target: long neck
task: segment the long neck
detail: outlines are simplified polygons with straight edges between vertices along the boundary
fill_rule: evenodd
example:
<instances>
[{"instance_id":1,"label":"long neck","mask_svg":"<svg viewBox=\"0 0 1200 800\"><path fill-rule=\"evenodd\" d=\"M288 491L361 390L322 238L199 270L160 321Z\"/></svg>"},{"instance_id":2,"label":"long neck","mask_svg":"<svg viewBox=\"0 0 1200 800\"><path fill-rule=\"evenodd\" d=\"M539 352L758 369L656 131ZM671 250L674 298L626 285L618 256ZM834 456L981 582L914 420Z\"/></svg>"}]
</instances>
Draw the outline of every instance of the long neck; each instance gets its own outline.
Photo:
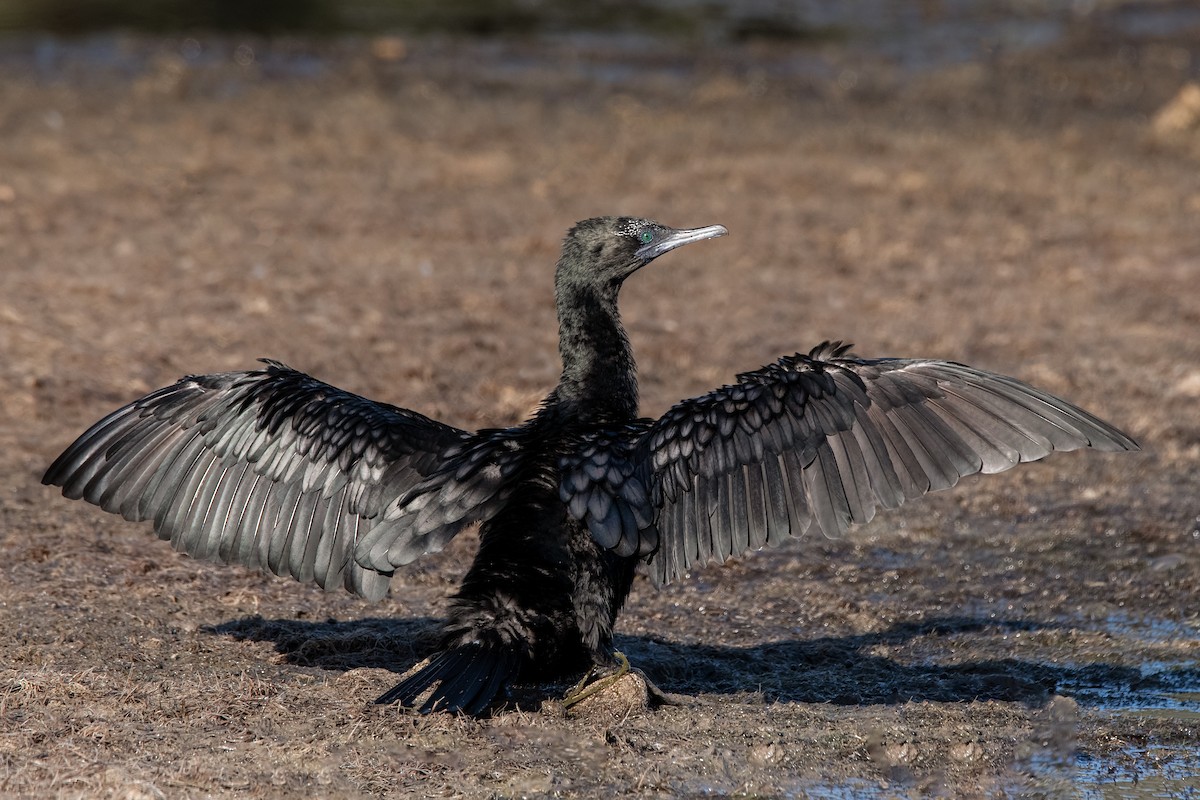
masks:
<instances>
[{"instance_id":1,"label":"long neck","mask_svg":"<svg viewBox=\"0 0 1200 800\"><path fill-rule=\"evenodd\" d=\"M591 422L623 422L637 417L638 391L635 364L627 336L621 324L617 307L616 290L590 285L560 285L556 289L560 343L563 371L556 393L559 400L579 419Z\"/></svg>"}]
</instances>

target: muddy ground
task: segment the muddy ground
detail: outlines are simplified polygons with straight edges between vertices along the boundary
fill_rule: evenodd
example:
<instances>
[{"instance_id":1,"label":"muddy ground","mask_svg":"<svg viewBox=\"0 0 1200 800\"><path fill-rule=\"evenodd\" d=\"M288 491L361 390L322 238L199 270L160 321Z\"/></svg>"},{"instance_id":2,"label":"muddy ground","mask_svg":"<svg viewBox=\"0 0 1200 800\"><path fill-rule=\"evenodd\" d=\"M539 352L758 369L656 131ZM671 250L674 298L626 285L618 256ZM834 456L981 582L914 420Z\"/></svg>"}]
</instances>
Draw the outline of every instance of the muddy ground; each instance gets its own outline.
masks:
<instances>
[{"instance_id":1,"label":"muddy ground","mask_svg":"<svg viewBox=\"0 0 1200 800\"><path fill-rule=\"evenodd\" d=\"M242 43L117 40L99 55L80 46L5 56L0 84L0 791L5 796L723 796L1085 796L1097 784L1183 787L1197 773L1200 417L1200 134L1156 135L1150 121L1198 69L1200 45L1097 37L912 74L826 46L799 54L788 45L616 47L591 42ZM695 698L691 706L625 711L618 704L570 718L553 702L474 721L373 706L370 700L428 652L436 622L474 550L472 533L398 574L379 605L178 555L148 531L39 486L41 471L75 435L112 408L186 373L251 368L257 356L275 357L337 385L468 427L507 425L527 414L558 377L551 277L561 235L574 220L606 212L645 215L679 226L725 223L732 235L666 257L627 283L622 304L641 368L644 412L654 414L760 364L831 337L854 341L860 354L943 357L1013 374L1072 399L1126 429L1146 446L1140 454L1071 453L964 485L881 517L840 542L808 537L658 590L639 580L619 625L619 647L665 689Z\"/></svg>"}]
</instances>

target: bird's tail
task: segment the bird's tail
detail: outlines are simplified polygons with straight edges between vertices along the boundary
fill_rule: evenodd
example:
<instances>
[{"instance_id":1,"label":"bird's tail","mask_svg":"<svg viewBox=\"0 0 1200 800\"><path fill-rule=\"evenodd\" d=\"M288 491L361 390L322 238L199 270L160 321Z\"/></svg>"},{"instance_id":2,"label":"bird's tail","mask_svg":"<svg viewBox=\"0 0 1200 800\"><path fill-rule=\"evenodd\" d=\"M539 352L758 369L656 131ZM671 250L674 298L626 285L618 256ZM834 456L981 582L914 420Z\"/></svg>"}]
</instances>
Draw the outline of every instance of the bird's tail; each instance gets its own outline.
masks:
<instances>
[{"instance_id":1,"label":"bird's tail","mask_svg":"<svg viewBox=\"0 0 1200 800\"><path fill-rule=\"evenodd\" d=\"M431 657L428 664L376 699L377 704L389 704L397 702L408 707L418 707L421 713L440 711L478 716L490 706L498 693L517 677L522 662L517 652L499 643L473 642L443 650Z\"/></svg>"}]
</instances>

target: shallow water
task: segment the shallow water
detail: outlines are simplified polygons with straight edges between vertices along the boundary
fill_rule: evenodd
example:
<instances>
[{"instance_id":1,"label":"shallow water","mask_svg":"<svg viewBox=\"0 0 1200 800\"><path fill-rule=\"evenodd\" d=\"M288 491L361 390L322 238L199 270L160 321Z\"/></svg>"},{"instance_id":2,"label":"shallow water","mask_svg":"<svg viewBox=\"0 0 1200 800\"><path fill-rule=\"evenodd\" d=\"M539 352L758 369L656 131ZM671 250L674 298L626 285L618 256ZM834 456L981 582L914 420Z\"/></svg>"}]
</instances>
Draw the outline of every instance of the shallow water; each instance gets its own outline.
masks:
<instances>
[{"instance_id":1,"label":"shallow water","mask_svg":"<svg viewBox=\"0 0 1200 800\"><path fill-rule=\"evenodd\" d=\"M1200 741L1189 746L1129 743L1114 755L1101 757L1050 741L1013 766L1014 777L1006 792L1011 796L1063 797L1075 800L1149 800L1153 798L1200 798ZM1056 693L1073 699L1084 712L1145 717L1200 725L1200 665L1190 661L1143 663L1138 668L1141 676L1121 684L1060 682ZM1115 637L1132 638L1147 643L1199 638L1194 626L1174 621L1113 615L1106 630ZM798 786L786 791L784 796L825 800L871 800L898 796L897 787L858 780L848 782ZM1063 673L1081 675L1095 674L1083 668ZM1075 627L1076 621L1062 620L1064 628ZM1112 670L1098 680L1122 674ZM1069 741L1072 735L1068 729L1062 736Z\"/></svg>"},{"instance_id":2,"label":"shallow water","mask_svg":"<svg viewBox=\"0 0 1200 800\"><path fill-rule=\"evenodd\" d=\"M1200 758L1195 748L1187 753L1180 753L1175 749L1153 747L1149 748L1128 748L1124 755L1128 756L1119 766L1109 759L1079 758L1073 767L1070 784L1078 800L1149 800L1153 798L1169 798L1176 799L1200 797Z\"/></svg>"}]
</instances>

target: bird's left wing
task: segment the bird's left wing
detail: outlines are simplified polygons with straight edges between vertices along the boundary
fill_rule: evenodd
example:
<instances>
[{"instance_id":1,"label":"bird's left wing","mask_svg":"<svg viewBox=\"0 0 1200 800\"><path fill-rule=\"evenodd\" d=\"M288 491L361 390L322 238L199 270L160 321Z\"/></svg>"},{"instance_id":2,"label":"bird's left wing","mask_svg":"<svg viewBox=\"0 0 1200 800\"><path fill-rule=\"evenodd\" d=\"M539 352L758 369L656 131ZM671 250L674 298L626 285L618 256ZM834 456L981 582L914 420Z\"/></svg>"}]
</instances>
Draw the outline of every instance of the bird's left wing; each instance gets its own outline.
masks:
<instances>
[{"instance_id":1,"label":"bird's left wing","mask_svg":"<svg viewBox=\"0 0 1200 800\"><path fill-rule=\"evenodd\" d=\"M332 588L340 584L366 598L383 596L394 567L441 547L466 524L490 513L520 455L495 436L474 435L407 410L367 400L269 360L265 369L188 377L117 410L84 432L48 469L42 482L61 486L67 498L81 498L132 521L152 519L157 533L191 556L242 564Z\"/></svg>"},{"instance_id":2,"label":"bird's left wing","mask_svg":"<svg viewBox=\"0 0 1200 800\"><path fill-rule=\"evenodd\" d=\"M1011 378L946 361L854 358L839 344L825 343L806 355L798 354L738 377L738 383L676 405L658 420L624 434L618 447L594 438L589 446L603 455L579 456L580 466L563 474L563 492L573 515L585 521L598 543L622 553L648 555L654 580L663 584L710 560L720 561L806 531L814 524L829 537L839 536L852 524L870 521L879 507L892 508L928 492L954 486L963 475L1001 472L1019 463L1041 459L1053 451L1092 447L1104 450L1137 450L1136 444L1118 430L1073 405Z\"/></svg>"}]
</instances>

